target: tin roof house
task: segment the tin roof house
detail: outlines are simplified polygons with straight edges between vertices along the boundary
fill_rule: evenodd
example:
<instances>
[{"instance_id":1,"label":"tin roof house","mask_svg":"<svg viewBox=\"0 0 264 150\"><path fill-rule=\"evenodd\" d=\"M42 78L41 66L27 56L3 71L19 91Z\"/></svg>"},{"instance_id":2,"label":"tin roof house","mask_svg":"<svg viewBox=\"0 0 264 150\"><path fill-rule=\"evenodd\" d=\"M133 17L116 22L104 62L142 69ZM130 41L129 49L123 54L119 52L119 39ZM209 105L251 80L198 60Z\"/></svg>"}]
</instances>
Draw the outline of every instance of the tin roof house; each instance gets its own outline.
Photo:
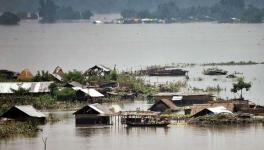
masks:
<instances>
[{"instance_id":1,"label":"tin roof house","mask_svg":"<svg viewBox=\"0 0 264 150\"><path fill-rule=\"evenodd\" d=\"M0 85L0 95L10 94L14 94L14 90L19 90L17 89L22 88L30 91L27 91L32 94L35 94L46 93L50 92L49 86L54 82L1 82Z\"/></svg>"},{"instance_id":2,"label":"tin roof house","mask_svg":"<svg viewBox=\"0 0 264 150\"><path fill-rule=\"evenodd\" d=\"M112 112L106 107L100 104L96 103L95 103L93 104L92 104L85 106L79 110L73 113L75 116L76 124L104 124L106 125L111 124L111 119Z\"/></svg>"},{"instance_id":3,"label":"tin roof house","mask_svg":"<svg viewBox=\"0 0 264 150\"><path fill-rule=\"evenodd\" d=\"M36 110L33 106L29 105L22 105L18 106L14 106L1 115L1 117L5 118L12 119L20 121L24 121L33 120L44 123L46 119L46 116L42 113Z\"/></svg>"},{"instance_id":4,"label":"tin roof house","mask_svg":"<svg viewBox=\"0 0 264 150\"><path fill-rule=\"evenodd\" d=\"M226 108L222 106L217 106L219 107L214 107L206 108L200 111L193 115L193 117L197 117L201 116L210 115L225 114L234 114Z\"/></svg>"}]
</instances>

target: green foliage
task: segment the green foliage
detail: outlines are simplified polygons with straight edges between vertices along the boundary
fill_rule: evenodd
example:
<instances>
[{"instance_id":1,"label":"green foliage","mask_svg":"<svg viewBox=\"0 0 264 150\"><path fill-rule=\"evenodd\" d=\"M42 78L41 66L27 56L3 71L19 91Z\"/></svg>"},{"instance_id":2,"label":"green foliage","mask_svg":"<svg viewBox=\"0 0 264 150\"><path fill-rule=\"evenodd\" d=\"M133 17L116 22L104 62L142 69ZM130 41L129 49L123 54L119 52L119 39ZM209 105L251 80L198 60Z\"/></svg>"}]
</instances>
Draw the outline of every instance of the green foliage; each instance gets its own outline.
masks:
<instances>
[{"instance_id":1,"label":"green foliage","mask_svg":"<svg viewBox=\"0 0 264 150\"><path fill-rule=\"evenodd\" d=\"M24 95L29 94L30 89L27 89L23 88L20 86L17 90L15 89L11 89L12 92L16 95Z\"/></svg>"},{"instance_id":2,"label":"green foliage","mask_svg":"<svg viewBox=\"0 0 264 150\"><path fill-rule=\"evenodd\" d=\"M57 99L60 100L74 100L76 95L76 92L71 88L66 88L68 87L64 88L60 90L56 91L56 93L55 94Z\"/></svg>"},{"instance_id":3,"label":"green foliage","mask_svg":"<svg viewBox=\"0 0 264 150\"><path fill-rule=\"evenodd\" d=\"M49 22L47 23L54 22L56 19L56 12L58 8L58 6L51 0L40 0L39 3L39 14L41 18L42 16L42 22Z\"/></svg>"},{"instance_id":4,"label":"green foliage","mask_svg":"<svg viewBox=\"0 0 264 150\"><path fill-rule=\"evenodd\" d=\"M242 96L243 89L246 89L246 91L249 91L251 87L251 83L250 82L246 82L245 83L244 78L240 77L241 78L238 78L236 83L233 84L233 89L232 87L231 92L236 93L239 91L240 91L240 98L243 99L243 94Z\"/></svg>"},{"instance_id":5,"label":"green foliage","mask_svg":"<svg viewBox=\"0 0 264 150\"><path fill-rule=\"evenodd\" d=\"M243 22L252 23L261 23L264 18L264 11L259 9L255 7L250 5L244 12L241 19L242 19Z\"/></svg>"},{"instance_id":6,"label":"green foliage","mask_svg":"<svg viewBox=\"0 0 264 150\"><path fill-rule=\"evenodd\" d=\"M41 72L39 71L37 71L37 74L33 77L32 81L37 82L48 81L52 81L53 79L52 75L47 71L42 70Z\"/></svg>"},{"instance_id":7,"label":"green foliage","mask_svg":"<svg viewBox=\"0 0 264 150\"><path fill-rule=\"evenodd\" d=\"M159 87L159 91L164 92L178 92L182 89L181 88L187 87L187 82L185 81L179 81L175 82L171 82L167 84L163 85L160 85Z\"/></svg>"},{"instance_id":8,"label":"green foliage","mask_svg":"<svg viewBox=\"0 0 264 150\"><path fill-rule=\"evenodd\" d=\"M88 10L84 10L86 11L82 12L82 19L90 19L93 15L94 14L90 11Z\"/></svg>"},{"instance_id":9,"label":"green foliage","mask_svg":"<svg viewBox=\"0 0 264 150\"><path fill-rule=\"evenodd\" d=\"M136 10L132 9L125 9L121 11L121 16L124 18L132 18L136 16L137 16L137 14Z\"/></svg>"},{"instance_id":10,"label":"green foliage","mask_svg":"<svg viewBox=\"0 0 264 150\"><path fill-rule=\"evenodd\" d=\"M56 15L56 19L68 20L72 20L81 19L80 13L77 11L75 11L71 8L73 7L68 6L70 7L63 7L58 9Z\"/></svg>"},{"instance_id":11,"label":"green foliage","mask_svg":"<svg viewBox=\"0 0 264 150\"><path fill-rule=\"evenodd\" d=\"M75 81L81 83L81 84L85 84L86 82L86 81L85 77L81 71L73 70L74 71L70 71L64 74L63 79L64 77L64 81L69 82Z\"/></svg>"},{"instance_id":12,"label":"green foliage","mask_svg":"<svg viewBox=\"0 0 264 150\"><path fill-rule=\"evenodd\" d=\"M57 91L58 91L58 87L56 83L52 83L49 85L49 89L52 96L54 96Z\"/></svg>"},{"instance_id":13,"label":"green foliage","mask_svg":"<svg viewBox=\"0 0 264 150\"><path fill-rule=\"evenodd\" d=\"M0 17L0 24L7 25L15 25L19 23L20 22L20 18L16 15L10 12L4 12Z\"/></svg>"},{"instance_id":14,"label":"green foliage","mask_svg":"<svg viewBox=\"0 0 264 150\"><path fill-rule=\"evenodd\" d=\"M38 130L37 125L39 125L35 122L30 121L26 122L20 122L10 121L12 122L7 122L1 125L0 126L0 138L6 138L18 135L34 135Z\"/></svg>"},{"instance_id":15,"label":"green foliage","mask_svg":"<svg viewBox=\"0 0 264 150\"><path fill-rule=\"evenodd\" d=\"M114 69L115 70L111 70L110 74L110 78L112 81L116 81L118 77L117 71Z\"/></svg>"},{"instance_id":16,"label":"green foliage","mask_svg":"<svg viewBox=\"0 0 264 150\"><path fill-rule=\"evenodd\" d=\"M37 98L35 102L34 102L33 106L38 109L43 109L43 108L47 109L51 109L55 107L56 106L54 106L56 102L54 98L53 98L49 95L42 95L38 97Z\"/></svg>"},{"instance_id":17,"label":"green foliage","mask_svg":"<svg viewBox=\"0 0 264 150\"><path fill-rule=\"evenodd\" d=\"M135 92L137 93L150 94L157 92L159 90L156 87L146 84L144 80L141 78L137 77L134 75L132 74L122 73L118 75L117 82L119 83L120 87L125 87L129 89L131 89Z\"/></svg>"}]
</instances>

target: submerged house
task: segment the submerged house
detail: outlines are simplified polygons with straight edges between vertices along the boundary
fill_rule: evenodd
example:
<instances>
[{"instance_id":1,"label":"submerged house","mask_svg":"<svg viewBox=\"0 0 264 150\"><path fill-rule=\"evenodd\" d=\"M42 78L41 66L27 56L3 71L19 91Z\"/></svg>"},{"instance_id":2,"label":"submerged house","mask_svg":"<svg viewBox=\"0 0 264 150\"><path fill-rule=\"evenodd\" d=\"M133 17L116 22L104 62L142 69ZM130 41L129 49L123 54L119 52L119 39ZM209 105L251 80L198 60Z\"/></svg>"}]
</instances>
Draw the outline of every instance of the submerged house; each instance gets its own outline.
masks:
<instances>
[{"instance_id":1,"label":"submerged house","mask_svg":"<svg viewBox=\"0 0 264 150\"><path fill-rule=\"evenodd\" d=\"M215 97L213 95L209 94L197 94L193 93L187 94L169 93L157 93L159 94L155 94L154 97L155 101L159 101L161 99L167 99L172 100L175 105L181 107L186 106L190 106L194 104L204 104L209 102L215 100Z\"/></svg>"},{"instance_id":2,"label":"submerged house","mask_svg":"<svg viewBox=\"0 0 264 150\"><path fill-rule=\"evenodd\" d=\"M85 106L79 110L73 113L75 116L76 124L104 124L106 125L111 124L111 118L112 112L106 107L100 104L96 103L95 103L93 104L92 104Z\"/></svg>"},{"instance_id":3,"label":"submerged house","mask_svg":"<svg viewBox=\"0 0 264 150\"><path fill-rule=\"evenodd\" d=\"M3 114L0 117L11 119L17 120L20 121L25 121L32 120L37 121L43 123L46 121L46 116L42 113L36 110L33 106L29 105L22 105L18 106L14 106L8 110Z\"/></svg>"},{"instance_id":4,"label":"submerged house","mask_svg":"<svg viewBox=\"0 0 264 150\"><path fill-rule=\"evenodd\" d=\"M236 112L237 110L235 103L232 101L217 101L213 102L210 102L206 104L195 104L191 106L191 109L190 114L193 115L199 112L204 109L208 108L219 107L221 106L226 108L228 110L232 112Z\"/></svg>"},{"instance_id":5,"label":"submerged house","mask_svg":"<svg viewBox=\"0 0 264 150\"><path fill-rule=\"evenodd\" d=\"M103 97L105 96L96 90L91 88L72 87L72 89L76 91L76 98L79 100L89 100L93 102L97 100L99 100Z\"/></svg>"},{"instance_id":6,"label":"submerged house","mask_svg":"<svg viewBox=\"0 0 264 150\"><path fill-rule=\"evenodd\" d=\"M40 94L49 93L50 91L49 86L54 82L1 82L0 85L0 96L3 95L12 95L14 94L14 90L19 90L19 88L24 88L22 89L28 90L28 94Z\"/></svg>"},{"instance_id":7,"label":"submerged house","mask_svg":"<svg viewBox=\"0 0 264 150\"><path fill-rule=\"evenodd\" d=\"M224 114L234 114L226 108L222 106L217 106L219 107L214 107L206 108L194 114L193 117L196 117L208 115Z\"/></svg>"},{"instance_id":8,"label":"submerged house","mask_svg":"<svg viewBox=\"0 0 264 150\"><path fill-rule=\"evenodd\" d=\"M152 111L163 112L167 111L169 110L174 112L179 110L179 108L173 103L174 102L168 99L162 99L160 100L151 106L148 110Z\"/></svg>"}]
</instances>

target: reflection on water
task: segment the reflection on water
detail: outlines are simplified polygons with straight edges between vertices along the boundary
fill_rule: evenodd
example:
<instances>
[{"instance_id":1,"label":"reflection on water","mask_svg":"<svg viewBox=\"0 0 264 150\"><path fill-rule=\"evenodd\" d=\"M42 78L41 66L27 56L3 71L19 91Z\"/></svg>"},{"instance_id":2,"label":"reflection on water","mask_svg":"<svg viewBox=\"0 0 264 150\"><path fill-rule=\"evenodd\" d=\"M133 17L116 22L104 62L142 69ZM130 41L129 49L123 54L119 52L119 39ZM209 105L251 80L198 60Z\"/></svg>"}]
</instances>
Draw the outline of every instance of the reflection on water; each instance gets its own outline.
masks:
<instances>
[{"instance_id":1,"label":"reflection on water","mask_svg":"<svg viewBox=\"0 0 264 150\"><path fill-rule=\"evenodd\" d=\"M43 133L38 133L37 137L17 137L5 140L3 139L0 140L0 150L30 150L43 149L43 144L41 140L42 136L48 136L47 149L66 150L81 150L85 149L94 150L103 150L107 149L112 150L124 149L129 150L144 150L149 149L156 150L178 148L176 149L215 150L235 150L233 149L247 150L251 149L258 150L262 149L264 145L263 141L264 135L264 128L263 124L236 126L210 126L210 127L186 125L170 126L167 128L140 128L132 127L128 128L123 126L86 126L76 127L74 117L71 112L52 112L63 121L52 124L47 124L43 126Z\"/></svg>"}]
</instances>

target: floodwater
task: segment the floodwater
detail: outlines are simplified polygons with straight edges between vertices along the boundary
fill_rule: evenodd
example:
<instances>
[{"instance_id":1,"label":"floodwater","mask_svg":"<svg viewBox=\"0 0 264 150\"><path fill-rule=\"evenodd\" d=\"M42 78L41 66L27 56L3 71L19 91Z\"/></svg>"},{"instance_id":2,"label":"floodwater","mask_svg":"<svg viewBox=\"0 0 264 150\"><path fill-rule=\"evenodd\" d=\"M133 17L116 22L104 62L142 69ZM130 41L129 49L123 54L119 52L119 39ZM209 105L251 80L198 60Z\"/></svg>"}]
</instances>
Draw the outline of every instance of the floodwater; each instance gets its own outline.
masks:
<instances>
[{"instance_id":1,"label":"floodwater","mask_svg":"<svg viewBox=\"0 0 264 150\"><path fill-rule=\"evenodd\" d=\"M219 93L215 92L211 93L220 98L225 99L239 98L239 94L235 94L230 91L233 85L236 81L236 79L232 79L228 78L224 75L214 76L203 75L203 70L213 66L195 66L191 67L182 68L189 71L188 75L190 80L186 80L185 77L143 77L148 83L155 84L165 84L171 82L183 81L187 81L187 88L183 88L181 92L184 93L191 93L193 88L205 89L209 87L216 87L218 86L222 89ZM264 97L262 88L264 87L264 64L260 64L256 65L248 65L226 66L219 66L217 67L228 71L228 74L232 74L235 72L242 73L235 75L239 77L244 77L247 82L251 82L252 86L249 91L243 90L243 97L256 103L260 105L264 105ZM200 77L201 81L197 79ZM202 91L197 91L200 92Z\"/></svg>"},{"instance_id":2,"label":"floodwater","mask_svg":"<svg viewBox=\"0 0 264 150\"><path fill-rule=\"evenodd\" d=\"M232 150L236 149L243 150L248 150L252 149L257 150L262 150L264 145L263 143L264 133L264 124L241 126L211 127L204 127L185 125L170 126L167 128L128 128L124 126L116 126L118 125L95 127L96 126L84 127L76 127L74 117L71 112L55 112L54 114L64 120L53 124L48 124L42 127L44 131L33 137L16 137L9 139L0 139L0 149L3 150L38 150L43 149L42 137L47 137L47 150L82 150L86 149L91 150L123 150L121 149L130 150L149 150L172 149L209 150ZM146 104L143 101L139 106Z\"/></svg>"},{"instance_id":3,"label":"floodwater","mask_svg":"<svg viewBox=\"0 0 264 150\"><path fill-rule=\"evenodd\" d=\"M117 68L123 69L140 68L149 65L158 64L183 63L199 63L228 61L232 60L237 61L245 60L264 61L264 24L228 24L206 23L189 23L167 24L132 24L128 25L108 24L95 25L89 22L82 21L78 22L47 24L40 24L36 21L22 21L19 26L0 26L0 68L5 68L19 71L25 68L29 68L34 71L43 69L48 70L52 70L58 65L67 70L78 69L83 70L87 69L95 64L104 64L110 66L117 65Z\"/></svg>"},{"instance_id":4,"label":"floodwater","mask_svg":"<svg viewBox=\"0 0 264 150\"><path fill-rule=\"evenodd\" d=\"M19 26L0 26L0 68L10 69L17 71L28 68L34 72L38 70L47 70L52 71L56 66L60 66L66 70L78 69L84 71L96 64L102 64L112 67L116 66L119 70L130 70L140 69L147 65L179 63L203 63L233 61L248 61L248 60L264 62L264 24L228 24L206 23L189 23L167 24L132 24L128 25L108 24L95 25L90 22L85 21L69 22L64 22L52 24L41 24L36 21L22 21ZM243 73L247 81L253 82L253 86L249 92L245 92L245 98L249 99L258 104L264 105L264 97L262 93L262 88L264 85L264 65L250 65L248 66L226 66L221 68L225 69L232 73L235 71ZM225 90L215 94L224 99L228 98L239 97L229 92L234 80L227 79L223 76L211 77L202 76L201 72L205 67L193 67L186 68L189 72L190 79L187 84L191 87L202 88L219 86ZM147 77L146 79L151 82L162 82L183 80L181 78L169 77ZM119 16L111 15L107 17L111 19ZM103 15L94 19L106 19ZM202 77L203 81L195 81L198 77Z\"/></svg>"},{"instance_id":5,"label":"floodwater","mask_svg":"<svg viewBox=\"0 0 264 150\"><path fill-rule=\"evenodd\" d=\"M97 63L113 67L116 64L118 69L138 69L148 65L159 64L184 63L200 63L234 61L264 61L264 24L232 24L198 23L158 24L113 25L107 24L96 25L84 21L67 23L41 24L35 21L22 21L19 26L0 26L0 68L9 69L19 71L27 67L34 72L38 70L52 70L58 65L67 70L77 69L85 70ZM180 125L167 128L128 128L119 126L82 128L75 126L74 117L71 112L55 112L63 121L43 126L43 132L34 137L16 137L9 139L0 139L0 150L30 150L43 149L42 136L48 136L47 150L77 150L81 149L98 150L107 149L111 150L124 149L128 150L145 149L159 150L164 149L226 150L247 150L251 149L258 150L263 149L264 130L263 125L257 125L226 127L203 127ZM245 66L221 66L231 73L235 71L242 72L247 81L253 82L252 90L245 92L245 97L259 104L264 104L263 88L264 84L264 65L249 65ZM229 91L234 80L219 76L209 77L201 74L202 70L207 67L196 66L187 68L190 77L188 84L192 87L204 88L218 85L226 90L216 94L223 98L231 98L235 96ZM165 83L169 81L185 80L178 77L145 77L148 82ZM133 110L139 107L145 109L150 106L144 102L136 102L132 104L121 104L124 109ZM196 81L196 77L202 77L203 81Z\"/></svg>"}]
</instances>

